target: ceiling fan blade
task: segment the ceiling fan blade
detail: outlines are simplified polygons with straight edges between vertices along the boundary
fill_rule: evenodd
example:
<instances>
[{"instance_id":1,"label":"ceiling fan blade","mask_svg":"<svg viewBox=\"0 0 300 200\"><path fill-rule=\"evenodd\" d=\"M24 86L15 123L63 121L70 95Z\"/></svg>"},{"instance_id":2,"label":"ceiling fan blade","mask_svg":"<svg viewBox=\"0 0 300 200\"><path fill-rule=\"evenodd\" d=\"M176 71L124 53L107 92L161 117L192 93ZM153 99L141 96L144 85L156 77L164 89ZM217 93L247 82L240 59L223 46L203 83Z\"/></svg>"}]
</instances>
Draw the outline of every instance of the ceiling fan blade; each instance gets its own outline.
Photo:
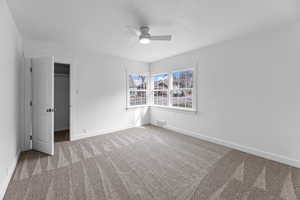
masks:
<instances>
[{"instance_id":1,"label":"ceiling fan blade","mask_svg":"<svg viewBox=\"0 0 300 200\"><path fill-rule=\"evenodd\" d=\"M169 41L173 38L172 37L171 35L161 35L159 36L152 36L151 35L150 40L156 40Z\"/></svg>"}]
</instances>

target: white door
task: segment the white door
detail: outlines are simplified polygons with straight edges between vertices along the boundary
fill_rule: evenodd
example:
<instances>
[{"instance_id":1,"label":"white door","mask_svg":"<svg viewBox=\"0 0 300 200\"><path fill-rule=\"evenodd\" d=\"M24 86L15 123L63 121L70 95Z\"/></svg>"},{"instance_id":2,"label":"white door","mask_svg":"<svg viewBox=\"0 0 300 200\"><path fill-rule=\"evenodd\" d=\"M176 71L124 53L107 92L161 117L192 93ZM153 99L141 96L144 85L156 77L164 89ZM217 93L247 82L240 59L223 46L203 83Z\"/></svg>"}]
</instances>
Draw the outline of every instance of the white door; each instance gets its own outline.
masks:
<instances>
[{"instance_id":1,"label":"white door","mask_svg":"<svg viewBox=\"0 0 300 200\"><path fill-rule=\"evenodd\" d=\"M42 152L52 155L54 154L54 57L46 57L42 58L32 58L32 96L33 130L32 145L33 149Z\"/></svg>"}]
</instances>

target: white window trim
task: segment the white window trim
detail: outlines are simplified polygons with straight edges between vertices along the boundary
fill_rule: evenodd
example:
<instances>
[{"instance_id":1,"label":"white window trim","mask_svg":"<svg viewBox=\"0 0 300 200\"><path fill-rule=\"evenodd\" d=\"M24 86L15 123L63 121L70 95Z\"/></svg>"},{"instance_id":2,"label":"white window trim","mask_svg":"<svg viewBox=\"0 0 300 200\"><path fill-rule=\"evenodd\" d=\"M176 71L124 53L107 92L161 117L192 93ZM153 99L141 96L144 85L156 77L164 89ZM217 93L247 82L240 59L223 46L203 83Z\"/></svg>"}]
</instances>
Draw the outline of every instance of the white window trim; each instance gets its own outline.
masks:
<instances>
[{"instance_id":1,"label":"white window trim","mask_svg":"<svg viewBox=\"0 0 300 200\"><path fill-rule=\"evenodd\" d=\"M165 107L169 107L168 106L170 102L170 84L169 86L170 82L170 73L168 72L161 72L157 73L151 73L149 81L150 81L150 91L149 95L151 96L150 101L150 106ZM157 90L155 90L153 84L152 85L153 81L153 76L157 75L161 75L162 74L167 74L168 76L168 89L160 90L155 89ZM168 104L167 106L165 105L160 105L154 104L154 92L157 91L166 91L168 94Z\"/></svg>"},{"instance_id":2,"label":"white window trim","mask_svg":"<svg viewBox=\"0 0 300 200\"><path fill-rule=\"evenodd\" d=\"M197 100L198 96L197 91L197 78L198 74L197 67L189 67L187 68L178 68L178 69L167 72L158 72L152 73L144 72L138 73L140 72L126 72L126 109L142 108L147 107L155 107L164 109L168 109L180 111L193 112L197 112ZM184 108L180 107L172 106L171 101L171 92L173 89L173 78L172 73L177 72L184 71L188 71L186 70L191 70L193 71L193 75L192 102L192 108ZM130 105L130 96L129 91L130 93L129 84L129 75L145 75L147 80L147 89L141 91L146 91L146 104L144 105L133 105L135 106ZM154 90L152 86L152 76L157 75L159 74L168 74L168 90ZM153 103L153 92L156 91L167 91L168 93L168 104L167 106L163 105L157 105Z\"/></svg>"},{"instance_id":3,"label":"white window trim","mask_svg":"<svg viewBox=\"0 0 300 200\"><path fill-rule=\"evenodd\" d=\"M151 77L150 81L151 87L151 102L150 106L153 107L163 108L176 110L183 111L193 112L197 112L197 69L196 67L191 67L187 68L182 68L178 69L168 72L163 72L151 73L150 77ZM171 92L173 89L173 78L172 74L175 72L186 71L188 70L192 70L193 72L193 77L192 100L192 108L184 108L180 107L172 106L171 101ZM154 90L152 88L152 77L153 75L157 75L159 74L168 74L169 83L168 88L168 101L169 101L167 106L163 105L157 105L153 103L153 92Z\"/></svg>"},{"instance_id":4,"label":"white window trim","mask_svg":"<svg viewBox=\"0 0 300 200\"><path fill-rule=\"evenodd\" d=\"M126 72L126 109L132 109L136 108L149 107L149 87L150 89L149 84L150 84L149 79L149 73L147 72L140 72L142 73L136 72ZM129 94L131 90L130 91L129 84L129 75L142 75L146 76L147 87L146 90L135 90L138 91L145 91L146 93L146 104L142 105L130 105L130 94Z\"/></svg>"},{"instance_id":5,"label":"white window trim","mask_svg":"<svg viewBox=\"0 0 300 200\"><path fill-rule=\"evenodd\" d=\"M196 101L197 103L196 84L198 82L194 81L196 80L196 68L195 68L189 67L191 68L183 68L174 70L170 72L170 81L169 94L171 94L171 92L173 89L173 78L172 74L175 72L180 72L190 70L194 71L193 72L193 80L192 97L192 108L184 108L180 107L172 106L171 102L171 98L170 97L169 103L169 107L175 109L182 110L193 111L197 111ZM187 88L185 89L189 89L191 88ZM184 89L183 87L182 89Z\"/></svg>"}]
</instances>

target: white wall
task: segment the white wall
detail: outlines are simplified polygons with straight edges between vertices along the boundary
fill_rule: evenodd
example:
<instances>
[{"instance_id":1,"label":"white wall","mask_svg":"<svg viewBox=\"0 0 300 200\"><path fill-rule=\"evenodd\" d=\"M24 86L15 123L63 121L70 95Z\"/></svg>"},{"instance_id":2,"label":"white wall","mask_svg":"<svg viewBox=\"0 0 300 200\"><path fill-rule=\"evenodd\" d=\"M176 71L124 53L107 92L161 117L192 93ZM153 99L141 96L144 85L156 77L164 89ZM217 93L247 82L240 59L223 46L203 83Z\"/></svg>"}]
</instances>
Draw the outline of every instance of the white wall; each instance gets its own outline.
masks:
<instances>
[{"instance_id":1,"label":"white wall","mask_svg":"<svg viewBox=\"0 0 300 200\"><path fill-rule=\"evenodd\" d=\"M167 120L166 127L199 137L274 159L300 167L300 77L300 23L267 32L254 34L235 40L226 42L155 62L150 65L151 72L164 72L178 68L198 66L198 113L183 112L160 108L151 108L151 122L155 124L157 120Z\"/></svg>"},{"instance_id":2,"label":"white wall","mask_svg":"<svg viewBox=\"0 0 300 200\"><path fill-rule=\"evenodd\" d=\"M72 111L71 120L71 139L76 139L97 134L101 134L140 125L149 123L149 115L148 108L143 108L126 110L126 80L125 71L132 72L148 72L150 66L145 63L132 61L117 57L103 54L97 55L87 52L82 52L55 44L44 43L35 41L24 41L25 57L55 56L58 62L64 63L64 61L71 62L71 107Z\"/></svg>"},{"instance_id":3,"label":"white wall","mask_svg":"<svg viewBox=\"0 0 300 200\"><path fill-rule=\"evenodd\" d=\"M65 130L69 129L69 125L70 116L69 118L70 93L70 89L69 91L70 86L69 82L70 82L69 76L65 74L55 74L54 83L55 87L54 88L54 104L56 111L55 109L54 118L54 130L57 131Z\"/></svg>"},{"instance_id":4,"label":"white wall","mask_svg":"<svg viewBox=\"0 0 300 200\"><path fill-rule=\"evenodd\" d=\"M23 112L20 106L23 100L21 89L21 80L22 82L21 73L21 67L23 62L22 41L5 1L0 0L0 73L0 89L1 93L0 104L0 137L1 135L0 144L0 199L2 199L15 165L20 148L19 142L21 134L20 133L20 128L22 128L21 116Z\"/></svg>"}]
</instances>

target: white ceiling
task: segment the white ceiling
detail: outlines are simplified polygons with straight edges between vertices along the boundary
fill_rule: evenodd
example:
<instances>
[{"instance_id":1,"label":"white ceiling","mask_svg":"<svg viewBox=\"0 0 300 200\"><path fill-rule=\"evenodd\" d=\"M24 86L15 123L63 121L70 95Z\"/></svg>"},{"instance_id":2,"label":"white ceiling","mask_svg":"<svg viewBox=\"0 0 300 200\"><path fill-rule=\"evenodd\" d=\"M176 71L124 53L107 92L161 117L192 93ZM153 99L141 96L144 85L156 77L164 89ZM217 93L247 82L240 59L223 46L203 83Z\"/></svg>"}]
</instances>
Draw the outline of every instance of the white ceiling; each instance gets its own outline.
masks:
<instances>
[{"instance_id":1,"label":"white ceiling","mask_svg":"<svg viewBox=\"0 0 300 200\"><path fill-rule=\"evenodd\" d=\"M295 20L297 12L297 0L47 0L7 0L20 31L25 39L38 40L63 44L69 47L85 49L98 53L105 53L142 61L150 62L228 39L290 21ZM143 45L138 43L136 36L128 30L126 26L138 27L142 25L149 25L151 34L172 34L174 39L170 42L161 42L155 41L148 45Z\"/></svg>"}]
</instances>

